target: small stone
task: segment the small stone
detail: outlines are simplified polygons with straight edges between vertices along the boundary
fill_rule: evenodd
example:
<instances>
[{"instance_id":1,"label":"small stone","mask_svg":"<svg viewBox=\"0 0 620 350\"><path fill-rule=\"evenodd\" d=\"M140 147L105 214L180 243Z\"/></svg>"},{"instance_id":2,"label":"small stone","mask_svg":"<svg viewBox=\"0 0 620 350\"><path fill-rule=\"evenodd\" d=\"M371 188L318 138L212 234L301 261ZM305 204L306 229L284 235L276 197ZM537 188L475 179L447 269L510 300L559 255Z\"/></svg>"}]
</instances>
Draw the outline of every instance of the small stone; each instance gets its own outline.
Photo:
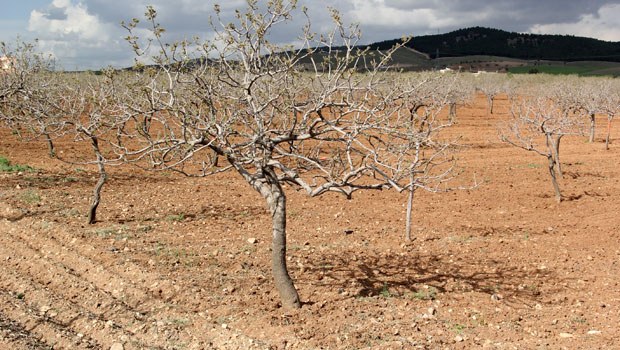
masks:
<instances>
[{"instance_id":1,"label":"small stone","mask_svg":"<svg viewBox=\"0 0 620 350\"><path fill-rule=\"evenodd\" d=\"M51 308L50 306L45 305L40 308L40 312L43 314L47 313Z\"/></svg>"},{"instance_id":2,"label":"small stone","mask_svg":"<svg viewBox=\"0 0 620 350\"><path fill-rule=\"evenodd\" d=\"M345 235L349 235L355 232L354 231L353 229L345 229L344 232Z\"/></svg>"},{"instance_id":3,"label":"small stone","mask_svg":"<svg viewBox=\"0 0 620 350\"><path fill-rule=\"evenodd\" d=\"M573 338L574 336L573 334L569 333L560 333L559 336L561 338Z\"/></svg>"},{"instance_id":4,"label":"small stone","mask_svg":"<svg viewBox=\"0 0 620 350\"><path fill-rule=\"evenodd\" d=\"M224 323L220 326L224 329L228 329L228 325L225 323Z\"/></svg>"},{"instance_id":5,"label":"small stone","mask_svg":"<svg viewBox=\"0 0 620 350\"><path fill-rule=\"evenodd\" d=\"M593 259L593 257L589 255L587 256L587 260L592 261Z\"/></svg>"},{"instance_id":6,"label":"small stone","mask_svg":"<svg viewBox=\"0 0 620 350\"><path fill-rule=\"evenodd\" d=\"M123 344L119 343L114 343L110 348L110 350L124 350L124 348Z\"/></svg>"},{"instance_id":7,"label":"small stone","mask_svg":"<svg viewBox=\"0 0 620 350\"><path fill-rule=\"evenodd\" d=\"M542 310L543 306L540 304L536 304L535 307L536 310Z\"/></svg>"},{"instance_id":8,"label":"small stone","mask_svg":"<svg viewBox=\"0 0 620 350\"><path fill-rule=\"evenodd\" d=\"M436 314L436 309L432 307L429 307L427 311L430 316L432 316Z\"/></svg>"},{"instance_id":9,"label":"small stone","mask_svg":"<svg viewBox=\"0 0 620 350\"><path fill-rule=\"evenodd\" d=\"M249 244L255 244L259 241L257 239L252 237L253 238L248 238L247 241Z\"/></svg>"},{"instance_id":10,"label":"small stone","mask_svg":"<svg viewBox=\"0 0 620 350\"><path fill-rule=\"evenodd\" d=\"M598 335L602 334L602 332L598 330L591 330L586 333L589 335Z\"/></svg>"},{"instance_id":11,"label":"small stone","mask_svg":"<svg viewBox=\"0 0 620 350\"><path fill-rule=\"evenodd\" d=\"M464 340L464 338L462 336L458 335L456 337L455 335L454 341L457 342L463 342Z\"/></svg>"},{"instance_id":12,"label":"small stone","mask_svg":"<svg viewBox=\"0 0 620 350\"><path fill-rule=\"evenodd\" d=\"M491 295L491 299L495 301L498 301L502 299L503 298L501 294L499 294L495 293Z\"/></svg>"}]
</instances>

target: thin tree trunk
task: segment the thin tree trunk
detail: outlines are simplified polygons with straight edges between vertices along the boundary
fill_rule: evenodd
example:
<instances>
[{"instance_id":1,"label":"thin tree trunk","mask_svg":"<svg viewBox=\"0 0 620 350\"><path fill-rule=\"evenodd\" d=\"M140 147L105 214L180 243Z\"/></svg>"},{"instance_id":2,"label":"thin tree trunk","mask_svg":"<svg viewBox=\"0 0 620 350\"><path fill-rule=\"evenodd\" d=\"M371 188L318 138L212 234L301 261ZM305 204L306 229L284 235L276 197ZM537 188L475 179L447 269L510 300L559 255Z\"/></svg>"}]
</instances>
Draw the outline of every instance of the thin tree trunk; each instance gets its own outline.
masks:
<instances>
[{"instance_id":1,"label":"thin tree trunk","mask_svg":"<svg viewBox=\"0 0 620 350\"><path fill-rule=\"evenodd\" d=\"M554 189L555 194L555 198L558 203L560 203L562 198L558 182L557 181L556 173L555 168L555 161L553 155L549 155L547 156L549 164L548 166Z\"/></svg>"},{"instance_id":2,"label":"thin tree trunk","mask_svg":"<svg viewBox=\"0 0 620 350\"><path fill-rule=\"evenodd\" d=\"M105 170L104 162L104 158L101 153L98 145L98 141L96 137L91 136L92 145L95 153L97 157L97 163L99 171L99 178L93 190L93 195L89 211L88 220L88 224L94 224L96 221L96 212L100 201L101 195L100 197L101 190L107 179L107 174Z\"/></svg>"},{"instance_id":3,"label":"thin tree trunk","mask_svg":"<svg viewBox=\"0 0 620 350\"><path fill-rule=\"evenodd\" d=\"M555 159L555 163L558 175L562 178L563 178L563 173L559 155L560 151L560 142L563 135L557 135L554 143L553 146L554 155Z\"/></svg>"},{"instance_id":4,"label":"thin tree trunk","mask_svg":"<svg viewBox=\"0 0 620 350\"><path fill-rule=\"evenodd\" d=\"M272 271L276 287L280 295L283 307L288 308L300 308L301 306L299 295L288 272L286 260L286 197L284 191L272 170L269 169L265 171L270 188L270 192L266 199L269 206L272 217Z\"/></svg>"},{"instance_id":5,"label":"thin tree trunk","mask_svg":"<svg viewBox=\"0 0 620 350\"><path fill-rule=\"evenodd\" d=\"M457 108L457 104L455 103L451 103L450 105L449 114L449 118L450 122L454 122L456 118Z\"/></svg>"},{"instance_id":6,"label":"thin tree trunk","mask_svg":"<svg viewBox=\"0 0 620 350\"><path fill-rule=\"evenodd\" d=\"M596 114L592 113L590 115L590 125L589 142L592 143L593 143L595 139L595 115Z\"/></svg>"},{"instance_id":7,"label":"thin tree trunk","mask_svg":"<svg viewBox=\"0 0 620 350\"><path fill-rule=\"evenodd\" d=\"M547 156L548 160L548 167L554 189L555 194L555 198L558 203L561 202L561 194L558 182L557 183L556 168L556 153L559 148L559 140L562 135L558 136L558 141L554 143L553 138L551 134L546 134L546 143L548 152L546 156Z\"/></svg>"},{"instance_id":8,"label":"thin tree trunk","mask_svg":"<svg viewBox=\"0 0 620 350\"><path fill-rule=\"evenodd\" d=\"M49 134L45 133L44 135L48 146L48 153L51 159L52 158L56 158L56 153L54 144L52 139Z\"/></svg>"},{"instance_id":9,"label":"thin tree trunk","mask_svg":"<svg viewBox=\"0 0 620 350\"><path fill-rule=\"evenodd\" d=\"M412 239L411 235L412 211L412 205L414 197L415 187L413 186L413 182L412 180L412 185L410 189L409 190L407 206L406 217L406 241L410 242Z\"/></svg>"},{"instance_id":10,"label":"thin tree trunk","mask_svg":"<svg viewBox=\"0 0 620 350\"><path fill-rule=\"evenodd\" d=\"M608 150L609 150L610 139L611 125L611 119L608 119L607 128L606 140L605 145L605 149Z\"/></svg>"},{"instance_id":11,"label":"thin tree trunk","mask_svg":"<svg viewBox=\"0 0 620 350\"><path fill-rule=\"evenodd\" d=\"M492 114L493 114L494 100L494 96L489 96L487 97L488 99L489 113Z\"/></svg>"}]
</instances>

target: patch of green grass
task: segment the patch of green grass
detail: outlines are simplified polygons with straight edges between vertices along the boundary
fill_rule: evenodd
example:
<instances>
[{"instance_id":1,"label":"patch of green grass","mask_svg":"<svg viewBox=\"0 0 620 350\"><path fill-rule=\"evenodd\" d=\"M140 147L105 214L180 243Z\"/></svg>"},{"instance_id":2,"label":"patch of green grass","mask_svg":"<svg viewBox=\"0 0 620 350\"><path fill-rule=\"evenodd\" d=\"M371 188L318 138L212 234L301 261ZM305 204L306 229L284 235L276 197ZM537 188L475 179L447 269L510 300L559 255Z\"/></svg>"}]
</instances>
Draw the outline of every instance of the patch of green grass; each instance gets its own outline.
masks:
<instances>
[{"instance_id":1,"label":"patch of green grass","mask_svg":"<svg viewBox=\"0 0 620 350\"><path fill-rule=\"evenodd\" d=\"M114 237L115 240L121 240L126 238L128 239L132 237L128 232L127 226L123 226L117 227L114 226L110 227L106 227L93 230L93 233L99 237L103 238Z\"/></svg>"},{"instance_id":2,"label":"patch of green grass","mask_svg":"<svg viewBox=\"0 0 620 350\"><path fill-rule=\"evenodd\" d=\"M455 324L454 324L452 328L453 328L454 332L455 332L460 335L460 334L464 333L463 332L467 327L468 326L461 324L457 323Z\"/></svg>"},{"instance_id":3,"label":"patch of green grass","mask_svg":"<svg viewBox=\"0 0 620 350\"><path fill-rule=\"evenodd\" d=\"M605 75L618 76L620 73L620 64L613 62L604 62L585 61L581 62L557 63L534 65L529 65L518 67L509 68L509 73L518 74L537 73L557 75L571 75L590 76Z\"/></svg>"},{"instance_id":4,"label":"patch of green grass","mask_svg":"<svg viewBox=\"0 0 620 350\"><path fill-rule=\"evenodd\" d=\"M380 295L385 298L389 298L393 296L389 289L388 284L386 283L384 283L382 288L380 292Z\"/></svg>"},{"instance_id":5,"label":"patch of green grass","mask_svg":"<svg viewBox=\"0 0 620 350\"><path fill-rule=\"evenodd\" d=\"M190 267L195 266L197 262L197 256L194 252L189 252L183 248L169 247L164 244L160 242L156 242L153 248L154 254L162 259L174 264L181 264L185 266Z\"/></svg>"},{"instance_id":6,"label":"patch of green grass","mask_svg":"<svg viewBox=\"0 0 620 350\"><path fill-rule=\"evenodd\" d=\"M585 324L587 323L587 319L583 317L575 317L571 319L571 322L581 324Z\"/></svg>"},{"instance_id":7,"label":"patch of green grass","mask_svg":"<svg viewBox=\"0 0 620 350\"><path fill-rule=\"evenodd\" d=\"M94 232L97 236L105 238L105 237L109 237L118 232L118 231L116 228L112 227L107 227L109 228L104 228L96 229Z\"/></svg>"},{"instance_id":8,"label":"patch of green grass","mask_svg":"<svg viewBox=\"0 0 620 350\"><path fill-rule=\"evenodd\" d=\"M80 211L74 208L68 208L61 211L60 210L60 215L64 216L65 217L79 217L80 215Z\"/></svg>"},{"instance_id":9,"label":"patch of green grass","mask_svg":"<svg viewBox=\"0 0 620 350\"><path fill-rule=\"evenodd\" d=\"M26 203L31 204L37 203L41 201L41 197L40 196L36 191L32 190L26 190L21 196L21 200Z\"/></svg>"},{"instance_id":10,"label":"patch of green grass","mask_svg":"<svg viewBox=\"0 0 620 350\"><path fill-rule=\"evenodd\" d=\"M185 215L182 213L180 214L174 215L169 215L165 218L167 221L176 222L180 222L184 220L185 219Z\"/></svg>"},{"instance_id":11,"label":"patch of green grass","mask_svg":"<svg viewBox=\"0 0 620 350\"><path fill-rule=\"evenodd\" d=\"M138 232L145 233L149 232L153 230L153 227L149 225L144 225L146 226L139 226L137 229Z\"/></svg>"},{"instance_id":12,"label":"patch of green grass","mask_svg":"<svg viewBox=\"0 0 620 350\"><path fill-rule=\"evenodd\" d=\"M524 241L528 241L530 238L530 232L527 230L526 229L523 233L523 239Z\"/></svg>"},{"instance_id":13,"label":"patch of green grass","mask_svg":"<svg viewBox=\"0 0 620 350\"><path fill-rule=\"evenodd\" d=\"M436 298L437 293L437 289L433 287L430 288L425 290L419 290L412 294L412 297L419 300L435 300Z\"/></svg>"},{"instance_id":14,"label":"patch of green grass","mask_svg":"<svg viewBox=\"0 0 620 350\"><path fill-rule=\"evenodd\" d=\"M2 156L0 156L0 172L32 172L36 171L32 167L25 165L13 164L6 158Z\"/></svg>"}]
</instances>

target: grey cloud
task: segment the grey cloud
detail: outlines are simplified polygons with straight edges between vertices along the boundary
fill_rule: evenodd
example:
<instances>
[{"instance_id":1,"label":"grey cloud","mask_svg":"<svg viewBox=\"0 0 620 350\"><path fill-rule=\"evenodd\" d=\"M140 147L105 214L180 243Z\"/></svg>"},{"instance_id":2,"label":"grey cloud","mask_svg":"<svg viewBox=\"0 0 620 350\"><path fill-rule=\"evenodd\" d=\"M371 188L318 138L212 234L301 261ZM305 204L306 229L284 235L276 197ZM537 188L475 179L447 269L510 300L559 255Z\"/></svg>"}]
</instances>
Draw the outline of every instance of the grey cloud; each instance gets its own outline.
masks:
<instances>
[{"instance_id":1,"label":"grey cloud","mask_svg":"<svg viewBox=\"0 0 620 350\"><path fill-rule=\"evenodd\" d=\"M524 31L536 24L572 22L577 21L582 15L596 15L601 6L607 4L620 3L619 1L594 0L580 1L552 0L498 0L494 1L484 0L392 0L385 0L385 6L401 10L406 10L414 8L429 8L434 9L439 13L449 16L457 16L461 13L476 12L485 12L490 14L488 21L478 25L496 27L502 29L518 31Z\"/></svg>"},{"instance_id":2,"label":"grey cloud","mask_svg":"<svg viewBox=\"0 0 620 350\"><path fill-rule=\"evenodd\" d=\"M65 20L67 19L67 15L65 9L66 8L60 8L53 5L48 6L48 7L41 10L40 11L47 19L54 20Z\"/></svg>"}]
</instances>

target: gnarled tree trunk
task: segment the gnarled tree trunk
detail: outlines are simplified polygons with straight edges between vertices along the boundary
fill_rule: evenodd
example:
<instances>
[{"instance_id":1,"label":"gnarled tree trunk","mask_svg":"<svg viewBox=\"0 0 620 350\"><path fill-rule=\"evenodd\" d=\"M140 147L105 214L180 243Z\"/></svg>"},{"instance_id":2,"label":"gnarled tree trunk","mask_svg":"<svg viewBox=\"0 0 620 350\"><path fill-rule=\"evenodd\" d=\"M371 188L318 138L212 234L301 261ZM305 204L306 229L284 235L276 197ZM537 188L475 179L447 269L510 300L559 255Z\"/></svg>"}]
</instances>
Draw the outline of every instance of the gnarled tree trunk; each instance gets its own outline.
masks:
<instances>
[{"instance_id":1,"label":"gnarled tree trunk","mask_svg":"<svg viewBox=\"0 0 620 350\"><path fill-rule=\"evenodd\" d=\"M555 198L558 203L561 202L562 197L557 179L556 173L556 169L558 161L556 152L559 153L559 140L562 136L558 137L557 142L554 142L551 134L546 134L546 139L548 151L547 155L548 163L548 168L552 181L553 186L554 188Z\"/></svg>"},{"instance_id":2,"label":"gnarled tree trunk","mask_svg":"<svg viewBox=\"0 0 620 350\"><path fill-rule=\"evenodd\" d=\"M553 145L553 150L554 154L553 155L555 159L555 165L559 176L563 178L563 173L561 164L560 159L560 154L559 156L560 150L560 146L561 138L565 135L559 134L561 135L556 135L554 144Z\"/></svg>"},{"instance_id":3,"label":"gnarled tree trunk","mask_svg":"<svg viewBox=\"0 0 620 350\"><path fill-rule=\"evenodd\" d=\"M301 306L299 295L287 270L286 255L286 196L280 184L277 182L271 184L271 194L266 198L272 217L272 272L275 284L281 298L282 304L285 308L300 308Z\"/></svg>"},{"instance_id":4,"label":"gnarled tree trunk","mask_svg":"<svg viewBox=\"0 0 620 350\"><path fill-rule=\"evenodd\" d=\"M555 166L555 161L552 155L547 155L548 161L548 165L550 174L552 181L553 186L554 188L555 198L558 203L562 201L560 200L562 199L560 190L556 175Z\"/></svg>"},{"instance_id":5,"label":"gnarled tree trunk","mask_svg":"<svg viewBox=\"0 0 620 350\"><path fill-rule=\"evenodd\" d=\"M97 163L99 171L99 178L93 190L93 197L92 199L88 217L88 224L94 224L96 221L96 213L98 206L100 202L100 196L101 190L107 179L107 174L105 170L104 162L104 158L99 149L98 140L95 136L91 136L91 140L93 149L97 157Z\"/></svg>"}]
</instances>

